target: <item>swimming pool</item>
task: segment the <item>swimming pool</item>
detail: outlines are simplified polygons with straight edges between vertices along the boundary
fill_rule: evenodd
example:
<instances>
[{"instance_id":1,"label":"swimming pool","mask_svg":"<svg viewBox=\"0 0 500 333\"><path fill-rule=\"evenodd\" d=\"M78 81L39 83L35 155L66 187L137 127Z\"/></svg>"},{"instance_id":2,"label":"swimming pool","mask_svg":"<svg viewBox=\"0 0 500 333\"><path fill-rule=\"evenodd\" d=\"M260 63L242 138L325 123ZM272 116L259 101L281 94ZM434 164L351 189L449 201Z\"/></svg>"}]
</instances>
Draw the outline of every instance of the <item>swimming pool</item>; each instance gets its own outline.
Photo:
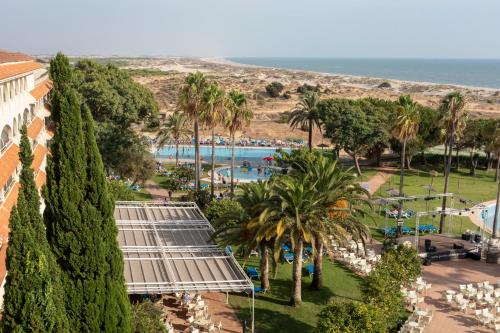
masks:
<instances>
[{"instance_id":1,"label":"swimming pool","mask_svg":"<svg viewBox=\"0 0 500 333\"><path fill-rule=\"evenodd\" d=\"M262 160L264 157L273 156L277 149L278 148L264 147L235 147L235 159L237 164L241 164L242 161L246 160L254 163L255 164ZM231 158L231 147L221 146L215 146L215 157L217 163L229 163ZM175 152L175 147L166 146L155 153L155 157L166 158L175 158L176 150ZM179 158L184 159L194 159L194 146L183 146L179 148ZM200 153L203 160L207 161L211 160L211 146L200 146ZM285 152L290 152L292 148L282 148Z\"/></svg>"},{"instance_id":2,"label":"swimming pool","mask_svg":"<svg viewBox=\"0 0 500 333\"><path fill-rule=\"evenodd\" d=\"M245 167L237 166L235 168L234 175L235 181L245 182L249 182L268 179L274 173L278 172L278 170L273 168L261 168L261 172L259 174L258 168L254 167ZM225 167L217 170L217 174L221 176L220 181L222 181L222 177L225 177L227 183L229 183L231 174L229 167Z\"/></svg>"},{"instance_id":3,"label":"swimming pool","mask_svg":"<svg viewBox=\"0 0 500 333\"><path fill-rule=\"evenodd\" d=\"M491 229L493 226L493 222L495 213L495 209L496 205L491 205L487 207L487 211L484 212L483 220L485 223L487 227ZM500 228L500 225L499 226Z\"/></svg>"}]
</instances>

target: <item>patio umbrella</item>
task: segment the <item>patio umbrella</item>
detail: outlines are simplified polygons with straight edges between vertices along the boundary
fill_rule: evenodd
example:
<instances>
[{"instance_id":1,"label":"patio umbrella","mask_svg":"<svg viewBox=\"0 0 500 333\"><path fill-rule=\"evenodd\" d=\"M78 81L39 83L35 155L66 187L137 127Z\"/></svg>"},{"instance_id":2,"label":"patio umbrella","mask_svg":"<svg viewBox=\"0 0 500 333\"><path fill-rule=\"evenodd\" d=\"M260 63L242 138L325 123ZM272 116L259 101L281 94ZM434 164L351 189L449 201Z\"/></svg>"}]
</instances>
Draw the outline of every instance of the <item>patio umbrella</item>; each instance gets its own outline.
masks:
<instances>
[{"instance_id":1,"label":"patio umbrella","mask_svg":"<svg viewBox=\"0 0 500 333\"><path fill-rule=\"evenodd\" d=\"M264 157L263 160L268 161L272 161L274 158L270 156L266 156L268 157Z\"/></svg>"},{"instance_id":2,"label":"patio umbrella","mask_svg":"<svg viewBox=\"0 0 500 333\"><path fill-rule=\"evenodd\" d=\"M325 148L329 147L329 145L324 143L322 143L316 146L319 147L323 150L323 148Z\"/></svg>"}]
</instances>

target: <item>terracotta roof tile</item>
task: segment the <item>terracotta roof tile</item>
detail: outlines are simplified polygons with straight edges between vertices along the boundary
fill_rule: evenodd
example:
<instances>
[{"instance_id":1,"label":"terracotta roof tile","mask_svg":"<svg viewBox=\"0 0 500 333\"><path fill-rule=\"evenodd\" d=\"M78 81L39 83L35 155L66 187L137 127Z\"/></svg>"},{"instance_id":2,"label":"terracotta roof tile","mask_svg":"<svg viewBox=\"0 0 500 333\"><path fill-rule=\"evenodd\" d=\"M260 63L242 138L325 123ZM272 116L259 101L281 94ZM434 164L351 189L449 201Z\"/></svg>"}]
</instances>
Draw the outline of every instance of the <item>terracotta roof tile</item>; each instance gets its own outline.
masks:
<instances>
[{"instance_id":1,"label":"terracotta roof tile","mask_svg":"<svg viewBox=\"0 0 500 333\"><path fill-rule=\"evenodd\" d=\"M37 100L41 99L42 98L51 90L52 86L52 81L47 79L48 80L45 80L34 88L34 89L30 91L30 94Z\"/></svg>"},{"instance_id":2,"label":"terracotta roof tile","mask_svg":"<svg viewBox=\"0 0 500 333\"><path fill-rule=\"evenodd\" d=\"M43 67L41 64L31 61L33 62L25 62L10 64L3 64L5 65L0 64L0 80L19 75L25 73L30 72Z\"/></svg>"},{"instance_id":3,"label":"terracotta roof tile","mask_svg":"<svg viewBox=\"0 0 500 333\"><path fill-rule=\"evenodd\" d=\"M11 144L11 145L0 158L0 163L2 167L0 169L0 187L4 186L9 178L13 173L19 164L19 147L15 144Z\"/></svg>"},{"instance_id":4,"label":"terracotta roof tile","mask_svg":"<svg viewBox=\"0 0 500 333\"><path fill-rule=\"evenodd\" d=\"M46 176L45 172L44 172L40 170L37 175L35 179L36 185L39 190L46 182Z\"/></svg>"},{"instance_id":5,"label":"terracotta roof tile","mask_svg":"<svg viewBox=\"0 0 500 333\"><path fill-rule=\"evenodd\" d=\"M38 170L39 169L41 165L43 160L47 154L47 148L44 146L40 144L38 144L35 149L33 153L34 155L32 166L34 170Z\"/></svg>"},{"instance_id":6,"label":"terracotta roof tile","mask_svg":"<svg viewBox=\"0 0 500 333\"><path fill-rule=\"evenodd\" d=\"M51 138L54 136L54 132L51 130L46 130L47 135Z\"/></svg>"},{"instance_id":7,"label":"terracotta roof tile","mask_svg":"<svg viewBox=\"0 0 500 333\"><path fill-rule=\"evenodd\" d=\"M44 125L44 121L40 118L39 117L35 117L30 124L27 129L27 133L28 135L31 139L35 139L38 136Z\"/></svg>"},{"instance_id":8,"label":"terracotta roof tile","mask_svg":"<svg viewBox=\"0 0 500 333\"><path fill-rule=\"evenodd\" d=\"M4 63L23 62L29 61L33 61L36 60L32 57L22 53L16 52L11 52L3 50L0 50L0 64Z\"/></svg>"}]
</instances>

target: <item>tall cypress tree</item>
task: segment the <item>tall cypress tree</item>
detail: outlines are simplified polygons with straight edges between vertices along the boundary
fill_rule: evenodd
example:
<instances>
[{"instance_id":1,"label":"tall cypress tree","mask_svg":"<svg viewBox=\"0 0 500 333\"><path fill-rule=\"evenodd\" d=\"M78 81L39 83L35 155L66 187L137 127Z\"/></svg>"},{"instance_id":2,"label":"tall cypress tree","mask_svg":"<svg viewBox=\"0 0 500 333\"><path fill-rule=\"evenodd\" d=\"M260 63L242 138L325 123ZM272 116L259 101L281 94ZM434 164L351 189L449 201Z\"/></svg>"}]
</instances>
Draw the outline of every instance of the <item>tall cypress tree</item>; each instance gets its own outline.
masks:
<instances>
[{"instance_id":1,"label":"tall cypress tree","mask_svg":"<svg viewBox=\"0 0 500 333\"><path fill-rule=\"evenodd\" d=\"M46 238L45 230L40 212L40 199L36 185L32 164L33 158L30 143L26 133L26 125L22 129L20 157L22 168L20 176L20 189L17 204L12 210L9 224L10 228L9 243L7 251L7 266L8 274L6 279L2 325L3 332L69 332L64 303L64 296L59 274L59 270Z\"/></svg>"},{"instance_id":2,"label":"tall cypress tree","mask_svg":"<svg viewBox=\"0 0 500 333\"><path fill-rule=\"evenodd\" d=\"M51 62L51 77L54 82L54 88L52 94L52 115L56 128L51 149L52 155L47 162L47 185L45 193L46 205L44 216L47 229L47 237L61 269L64 288L67 314L73 330L77 332L131 332L130 315L125 291L123 275L123 261L119 252L115 254L114 249L119 251L116 241L116 229L113 218L113 202L109 199L102 164L99 153L96 149L93 128L86 126L87 132L84 136L80 102L71 84L71 69L67 58L59 53Z\"/></svg>"},{"instance_id":3,"label":"tall cypress tree","mask_svg":"<svg viewBox=\"0 0 500 333\"><path fill-rule=\"evenodd\" d=\"M105 278L105 302L102 332L116 333L123 332L131 332L132 330L130 311L130 306L125 286L123 256L118 244L117 239L118 232L114 216L114 202L108 189L107 180L105 175L103 162L95 138L93 119L90 111L85 105L82 111L83 115L87 163L87 185L86 189L87 201L93 208L94 221L101 226L100 236L104 248L105 258L108 269Z\"/></svg>"}]
</instances>

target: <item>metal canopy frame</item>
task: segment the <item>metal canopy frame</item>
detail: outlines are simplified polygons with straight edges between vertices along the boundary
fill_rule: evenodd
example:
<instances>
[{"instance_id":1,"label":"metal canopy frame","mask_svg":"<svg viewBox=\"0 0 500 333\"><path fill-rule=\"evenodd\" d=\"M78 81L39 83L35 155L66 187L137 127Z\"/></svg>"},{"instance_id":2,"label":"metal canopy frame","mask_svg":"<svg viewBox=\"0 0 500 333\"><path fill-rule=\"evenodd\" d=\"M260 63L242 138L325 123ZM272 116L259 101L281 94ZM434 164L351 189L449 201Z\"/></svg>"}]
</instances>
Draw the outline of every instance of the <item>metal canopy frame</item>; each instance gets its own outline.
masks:
<instances>
[{"instance_id":1,"label":"metal canopy frame","mask_svg":"<svg viewBox=\"0 0 500 333\"><path fill-rule=\"evenodd\" d=\"M225 251L219 248L212 238L214 229L194 202L150 202L122 201L115 204L115 218L118 231L118 241L124 257L126 287L129 294L144 294L151 293L156 294L180 292L244 292L252 296L252 333L254 326L254 285L245 273L232 254L228 255Z\"/></svg>"}]
</instances>

